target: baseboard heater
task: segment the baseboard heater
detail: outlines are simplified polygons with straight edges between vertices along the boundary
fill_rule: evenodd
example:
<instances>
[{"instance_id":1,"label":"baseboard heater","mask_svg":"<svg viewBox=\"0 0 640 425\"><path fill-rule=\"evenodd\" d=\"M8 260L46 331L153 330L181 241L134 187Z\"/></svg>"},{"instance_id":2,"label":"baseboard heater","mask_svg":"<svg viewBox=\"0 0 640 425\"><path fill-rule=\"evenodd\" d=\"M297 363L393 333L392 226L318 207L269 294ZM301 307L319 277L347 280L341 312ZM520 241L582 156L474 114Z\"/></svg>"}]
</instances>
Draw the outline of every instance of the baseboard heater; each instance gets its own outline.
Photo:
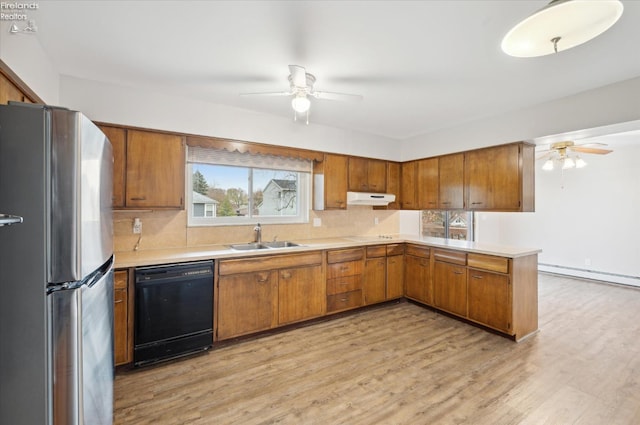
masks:
<instances>
[{"instance_id":1,"label":"baseboard heater","mask_svg":"<svg viewBox=\"0 0 640 425\"><path fill-rule=\"evenodd\" d=\"M614 273L584 269L573 267L564 266L542 263L538 263L538 269L539 271L589 279L631 286L640 287L640 277Z\"/></svg>"}]
</instances>

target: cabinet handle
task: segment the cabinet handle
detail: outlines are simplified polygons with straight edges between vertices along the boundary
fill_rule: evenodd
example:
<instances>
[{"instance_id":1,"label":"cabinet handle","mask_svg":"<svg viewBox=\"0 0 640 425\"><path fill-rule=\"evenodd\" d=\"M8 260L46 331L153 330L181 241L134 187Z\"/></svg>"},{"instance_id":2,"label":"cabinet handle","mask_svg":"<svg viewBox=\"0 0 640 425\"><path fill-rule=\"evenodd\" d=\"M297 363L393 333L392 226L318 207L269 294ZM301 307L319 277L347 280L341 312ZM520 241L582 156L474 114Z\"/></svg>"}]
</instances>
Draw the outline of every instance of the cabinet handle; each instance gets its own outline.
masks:
<instances>
[{"instance_id":1,"label":"cabinet handle","mask_svg":"<svg viewBox=\"0 0 640 425\"><path fill-rule=\"evenodd\" d=\"M347 266L343 266L339 269L342 271L348 271L349 269L349 267Z\"/></svg>"},{"instance_id":2,"label":"cabinet handle","mask_svg":"<svg viewBox=\"0 0 640 425\"><path fill-rule=\"evenodd\" d=\"M474 279L483 279L483 277L478 275L472 275L471 277Z\"/></svg>"},{"instance_id":3,"label":"cabinet handle","mask_svg":"<svg viewBox=\"0 0 640 425\"><path fill-rule=\"evenodd\" d=\"M347 302L348 300L348 298L343 298L339 301L343 302Z\"/></svg>"},{"instance_id":4,"label":"cabinet handle","mask_svg":"<svg viewBox=\"0 0 640 425\"><path fill-rule=\"evenodd\" d=\"M291 277L291 273L287 272L283 272L281 275L282 278L287 279Z\"/></svg>"},{"instance_id":5,"label":"cabinet handle","mask_svg":"<svg viewBox=\"0 0 640 425\"><path fill-rule=\"evenodd\" d=\"M459 275L463 274L464 273L463 271L455 270L454 269L454 274Z\"/></svg>"},{"instance_id":6,"label":"cabinet handle","mask_svg":"<svg viewBox=\"0 0 640 425\"><path fill-rule=\"evenodd\" d=\"M483 202L472 202L471 205L479 205L483 204Z\"/></svg>"},{"instance_id":7,"label":"cabinet handle","mask_svg":"<svg viewBox=\"0 0 640 425\"><path fill-rule=\"evenodd\" d=\"M448 205L452 203L448 201L447 201L443 201L442 204L444 205Z\"/></svg>"},{"instance_id":8,"label":"cabinet handle","mask_svg":"<svg viewBox=\"0 0 640 425\"><path fill-rule=\"evenodd\" d=\"M130 200L135 201L141 201L146 200L146 197L142 196L144 197L131 197Z\"/></svg>"},{"instance_id":9,"label":"cabinet handle","mask_svg":"<svg viewBox=\"0 0 640 425\"><path fill-rule=\"evenodd\" d=\"M348 285L348 282L340 282L339 285Z\"/></svg>"},{"instance_id":10,"label":"cabinet handle","mask_svg":"<svg viewBox=\"0 0 640 425\"><path fill-rule=\"evenodd\" d=\"M115 299L114 304L123 303L123 300L116 300Z\"/></svg>"}]
</instances>

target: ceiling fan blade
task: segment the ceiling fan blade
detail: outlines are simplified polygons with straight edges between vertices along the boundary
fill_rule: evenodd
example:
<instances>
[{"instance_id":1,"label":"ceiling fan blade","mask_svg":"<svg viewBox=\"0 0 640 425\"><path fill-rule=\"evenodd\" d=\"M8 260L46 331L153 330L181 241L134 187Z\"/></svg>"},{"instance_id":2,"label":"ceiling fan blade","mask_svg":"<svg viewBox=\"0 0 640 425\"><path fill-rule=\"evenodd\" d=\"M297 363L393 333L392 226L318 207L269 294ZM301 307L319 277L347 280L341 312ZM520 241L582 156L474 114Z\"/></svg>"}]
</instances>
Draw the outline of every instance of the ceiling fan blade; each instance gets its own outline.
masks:
<instances>
[{"instance_id":1,"label":"ceiling fan blade","mask_svg":"<svg viewBox=\"0 0 640 425\"><path fill-rule=\"evenodd\" d=\"M613 151L608 149L592 148L580 146L573 146L568 148L572 150L573 151L590 154L599 154L603 155L611 152Z\"/></svg>"},{"instance_id":2,"label":"ceiling fan blade","mask_svg":"<svg viewBox=\"0 0 640 425\"><path fill-rule=\"evenodd\" d=\"M289 96L293 94L292 92L259 92L255 93L241 93L240 96Z\"/></svg>"},{"instance_id":3,"label":"ceiling fan blade","mask_svg":"<svg viewBox=\"0 0 640 425\"><path fill-rule=\"evenodd\" d=\"M325 100L351 101L359 101L363 99L363 96L359 95L342 93L330 92L320 92L316 91L309 94L318 99Z\"/></svg>"},{"instance_id":4,"label":"ceiling fan blade","mask_svg":"<svg viewBox=\"0 0 640 425\"><path fill-rule=\"evenodd\" d=\"M607 144L599 142L593 142L591 143L586 143L574 145L575 146L587 147L604 146L608 146Z\"/></svg>"},{"instance_id":5,"label":"ceiling fan blade","mask_svg":"<svg viewBox=\"0 0 640 425\"><path fill-rule=\"evenodd\" d=\"M543 154L537 156L536 159L537 160L541 160L546 158L550 158L554 153L554 151L549 150L540 152L538 152Z\"/></svg>"},{"instance_id":6,"label":"ceiling fan blade","mask_svg":"<svg viewBox=\"0 0 640 425\"><path fill-rule=\"evenodd\" d=\"M307 86L306 72L305 68L301 66L295 65L289 65L289 68L291 77L291 81L294 86L303 88Z\"/></svg>"}]
</instances>

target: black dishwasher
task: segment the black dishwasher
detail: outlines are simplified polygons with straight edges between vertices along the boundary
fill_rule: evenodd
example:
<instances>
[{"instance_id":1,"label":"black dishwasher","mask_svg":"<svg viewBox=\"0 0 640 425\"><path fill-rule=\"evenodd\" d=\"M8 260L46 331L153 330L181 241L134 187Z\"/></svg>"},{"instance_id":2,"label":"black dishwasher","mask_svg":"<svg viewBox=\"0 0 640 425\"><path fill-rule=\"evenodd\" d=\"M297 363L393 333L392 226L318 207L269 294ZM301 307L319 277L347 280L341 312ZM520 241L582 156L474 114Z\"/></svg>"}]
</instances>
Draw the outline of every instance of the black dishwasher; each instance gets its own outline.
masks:
<instances>
[{"instance_id":1,"label":"black dishwasher","mask_svg":"<svg viewBox=\"0 0 640 425\"><path fill-rule=\"evenodd\" d=\"M135 271L135 320L134 343L134 365L139 366L186 355L211 348L213 341L213 261L197 262L138 268Z\"/></svg>"}]
</instances>

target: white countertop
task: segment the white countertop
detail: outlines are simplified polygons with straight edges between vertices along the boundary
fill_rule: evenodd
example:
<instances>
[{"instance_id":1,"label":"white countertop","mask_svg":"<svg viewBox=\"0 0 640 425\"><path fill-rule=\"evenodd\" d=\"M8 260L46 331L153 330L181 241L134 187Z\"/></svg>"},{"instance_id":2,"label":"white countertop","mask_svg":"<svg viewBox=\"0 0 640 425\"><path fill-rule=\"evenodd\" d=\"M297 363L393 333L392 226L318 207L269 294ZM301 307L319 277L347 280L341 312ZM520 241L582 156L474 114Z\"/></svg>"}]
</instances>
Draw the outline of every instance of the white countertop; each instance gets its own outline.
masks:
<instances>
[{"instance_id":1,"label":"white countertop","mask_svg":"<svg viewBox=\"0 0 640 425\"><path fill-rule=\"evenodd\" d=\"M227 244L209 245L151 250L133 251L121 251L115 252L115 268L123 268L212 259L237 258L288 253L304 252L313 250L334 249L373 245L396 243L414 243L437 248L441 248L513 258L521 257L540 253L541 249L487 244L467 241L414 235L396 234L397 235L374 236L354 236L300 240L292 240L301 245L295 247L241 251L231 249Z\"/></svg>"}]
</instances>

